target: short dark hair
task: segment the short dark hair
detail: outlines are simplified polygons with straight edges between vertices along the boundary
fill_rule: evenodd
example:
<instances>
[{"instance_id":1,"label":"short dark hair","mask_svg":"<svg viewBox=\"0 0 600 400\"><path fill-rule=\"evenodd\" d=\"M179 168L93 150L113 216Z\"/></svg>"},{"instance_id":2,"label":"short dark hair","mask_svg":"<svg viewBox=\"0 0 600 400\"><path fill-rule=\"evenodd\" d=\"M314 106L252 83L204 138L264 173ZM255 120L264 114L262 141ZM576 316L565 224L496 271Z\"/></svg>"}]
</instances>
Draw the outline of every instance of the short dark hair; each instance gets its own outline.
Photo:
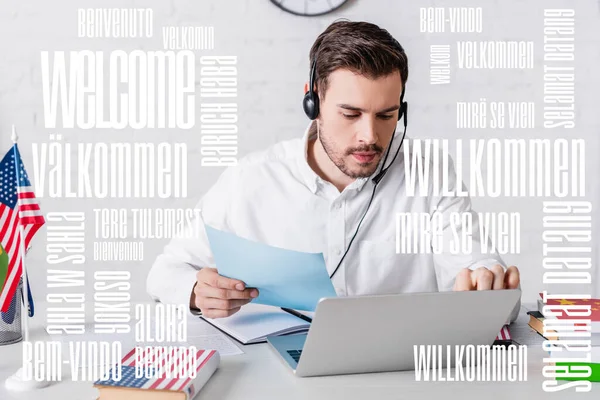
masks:
<instances>
[{"instance_id":1,"label":"short dark hair","mask_svg":"<svg viewBox=\"0 0 600 400\"><path fill-rule=\"evenodd\" d=\"M316 84L319 94L323 98L328 87L328 77L334 71L341 68L348 69L368 78L373 79L385 76L398 70L404 86L408 77L408 62L406 54L399 44L388 31L374 24L366 22L336 21L327 27L325 31L321 33L315 41L310 51L309 59L311 69L316 56Z\"/></svg>"}]
</instances>

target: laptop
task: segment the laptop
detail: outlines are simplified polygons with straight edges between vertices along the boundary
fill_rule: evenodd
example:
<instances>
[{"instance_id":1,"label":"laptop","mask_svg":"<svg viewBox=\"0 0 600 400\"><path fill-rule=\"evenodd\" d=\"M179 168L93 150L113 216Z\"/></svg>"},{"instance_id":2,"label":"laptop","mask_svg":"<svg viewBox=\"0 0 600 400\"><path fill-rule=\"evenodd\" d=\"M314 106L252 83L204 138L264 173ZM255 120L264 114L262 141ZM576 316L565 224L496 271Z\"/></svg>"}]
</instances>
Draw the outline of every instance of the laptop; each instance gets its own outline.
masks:
<instances>
[{"instance_id":1,"label":"laptop","mask_svg":"<svg viewBox=\"0 0 600 400\"><path fill-rule=\"evenodd\" d=\"M491 345L502 327L508 320L521 294L521 289L507 290L466 291L342 297L320 299L308 334L285 336L267 337L268 344L288 367L299 377L409 370L414 370L414 354L413 345Z\"/></svg>"}]
</instances>

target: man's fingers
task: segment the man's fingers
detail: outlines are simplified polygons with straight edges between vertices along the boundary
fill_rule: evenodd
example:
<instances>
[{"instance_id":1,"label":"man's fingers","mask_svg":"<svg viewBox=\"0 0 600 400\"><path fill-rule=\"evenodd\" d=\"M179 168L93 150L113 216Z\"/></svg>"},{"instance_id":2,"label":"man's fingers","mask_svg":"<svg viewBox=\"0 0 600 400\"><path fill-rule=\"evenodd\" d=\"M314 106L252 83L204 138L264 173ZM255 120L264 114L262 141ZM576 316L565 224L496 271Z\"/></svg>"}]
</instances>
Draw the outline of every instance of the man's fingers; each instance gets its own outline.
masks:
<instances>
[{"instance_id":1,"label":"man's fingers","mask_svg":"<svg viewBox=\"0 0 600 400\"><path fill-rule=\"evenodd\" d=\"M201 309L202 313L203 316L209 318L222 318L227 317L234 314L240 310L239 306L238 308L228 310L212 309Z\"/></svg>"},{"instance_id":2,"label":"man's fingers","mask_svg":"<svg viewBox=\"0 0 600 400\"><path fill-rule=\"evenodd\" d=\"M231 300L212 298L201 298L199 302L200 309L212 309L229 310L239 308L244 305L249 303L251 299L235 299Z\"/></svg>"},{"instance_id":3,"label":"man's fingers","mask_svg":"<svg viewBox=\"0 0 600 400\"><path fill-rule=\"evenodd\" d=\"M243 281L236 279L229 278L219 275L216 269L212 268L207 268L206 271L202 271L206 268L203 268L197 275L198 281L207 284L207 285L224 289L239 290L245 290L245 285Z\"/></svg>"},{"instance_id":4,"label":"man's fingers","mask_svg":"<svg viewBox=\"0 0 600 400\"><path fill-rule=\"evenodd\" d=\"M456 277L454 286L453 291L468 291L473 289L471 277L472 272L469 268L465 268L460 271Z\"/></svg>"},{"instance_id":5,"label":"man's fingers","mask_svg":"<svg viewBox=\"0 0 600 400\"><path fill-rule=\"evenodd\" d=\"M236 312L244 305L248 303L254 298L258 297L258 290L254 288L246 288L245 283L237 279L233 279L222 276L218 274L218 270L214 268L206 267L199 270L196 275L197 282L194 287L190 301L192 307L198 308L202 311L203 315L209 318L218 318L230 316Z\"/></svg>"},{"instance_id":6,"label":"man's fingers","mask_svg":"<svg viewBox=\"0 0 600 400\"><path fill-rule=\"evenodd\" d=\"M216 280L216 284L215 286L220 288L227 289L237 290L241 291L245 289L245 283L242 281L225 277L218 275L218 279Z\"/></svg>"},{"instance_id":7,"label":"man's fingers","mask_svg":"<svg viewBox=\"0 0 600 400\"><path fill-rule=\"evenodd\" d=\"M504 268L499 264L495 264L491 269L492 274L493 272L493 280L492 289L495 290L504 289L504 277L505 273Z\"/></svg>"},{"instance_id":8,"label":"man's fingers","mask_svg":"<svg viewBox=\"0 0 600 400\"><path fill-rule=\"evenodd\" d=\"M224 289L236 290L240 290L240 291L245 289L245 285L242 281L235 279L228 278L217 274L212 275L207 283L211 286Z\"/></svg>"},{"instance_id":9,"label":"man's fingers","mask_svg":"<svg viewBox=\"0 0 600 400\"><path fill-rule=\"evenodd\" d=\"M248 288L242 291L226 289L203 285L198 285L195 290L196 295L202 297L212 298L227 299L250 299L254 298L258 296L258 290L254 288Z\"/></svg>"},{"instance_id":10,"label":"man's fingers","mask_svg":"<svg viewBox=\"0 0 600 400\"><path fill-rule=\"evenodd\" d=\"M504 277L504 287L508 289L515 289L519 287L520 279L520 273L517 267L515 266L510 266L507 270Z\"/></svg>"},{"instance_id":11,"label":"man's fingers","mask_svg":"<svg viewBox=\"0 0 600 400\"><path fill-rule=\"evenodd\" d=\"M505 271L501 265L497 264L489 269L484 267L480 267L474 270L471 270L466 268L461 270L456 277L453 289L455 291L478 290L483 290L514 289L519 287L520 279L520 273L516 266L511 266Z\"/></svg>"},{"instance_id":12,"label":"man's fingers","mask_svg":"<svg viewBox=\"0 0 600 400\"><path fill-rule=\"evenodd\" d=\"M473 272L472 277L472 282L477 290L491 290L493 285L494 275L491 271L484 267L479 267Z\"/></svg>"}]
</instances>

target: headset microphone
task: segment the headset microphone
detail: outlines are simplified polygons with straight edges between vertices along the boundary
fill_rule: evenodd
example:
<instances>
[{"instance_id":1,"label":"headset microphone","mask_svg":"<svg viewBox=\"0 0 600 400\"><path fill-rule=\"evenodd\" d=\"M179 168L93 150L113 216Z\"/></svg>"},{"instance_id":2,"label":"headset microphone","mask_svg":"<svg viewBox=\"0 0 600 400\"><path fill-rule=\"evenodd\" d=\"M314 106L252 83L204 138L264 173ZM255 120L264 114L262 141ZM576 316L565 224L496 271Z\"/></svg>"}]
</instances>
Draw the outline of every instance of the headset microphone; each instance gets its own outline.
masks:
<instances>
[{"instance_id":1,"label":"headset microphone","mask_svg":"<svg viewBox=\"0 0 600 400\"><path fill-rule=\"evenodd\" d=\"M404 93L404 88L403 88L400 100L399 120L403 115L404 119L404 130L403 135L401 139L400 145L397 150L392 161L388 167L384 168L388 156L393 143L393 139L395 134L395 129L392 135L387 151L382 164L382 169L372 180L376 186L381 180L382 180L390 166L392 165L395 160L402 145L405 136L407 125L407 103L403 101Z\"/></svg>"}]
</instances>

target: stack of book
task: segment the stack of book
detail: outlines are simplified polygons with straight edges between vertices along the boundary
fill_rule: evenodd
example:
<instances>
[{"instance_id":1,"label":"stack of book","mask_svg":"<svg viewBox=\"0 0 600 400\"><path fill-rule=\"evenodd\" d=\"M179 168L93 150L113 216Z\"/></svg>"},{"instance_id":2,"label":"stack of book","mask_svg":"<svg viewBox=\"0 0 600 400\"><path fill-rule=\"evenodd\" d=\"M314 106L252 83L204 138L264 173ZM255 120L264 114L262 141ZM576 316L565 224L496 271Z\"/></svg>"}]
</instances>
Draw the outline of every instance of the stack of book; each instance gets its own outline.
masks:
<instances>
[{"instance_id":1,"label":"stack of book","mask_svg":"<svg viewBox=\"0 0 600 400\"><path fill-rule=\"evenodd\" d=\"M541 299L538 302L538 310L528 312L530 317L529 326L548 340L589 340L591 345L591 351L585 346L580 346L581 352L564 351L564 346L557 346L555 351L550 351L550 357L557 360L556 365L567 367L572 371L576 370L570 367L580 367L576 371L591 369L591 376L583 378L558 378L566 380L574 380L579 379L600 382L600 299L579 299L575 300L567 299L549 300L544 304ZM544 306L559 306L587 306L591 312L590 316L568 315L564 312L560 313L558 309L553 308L552 312L561 314L556 316L544 312ZM591 324L578 323L572 324L581 329L574 328L574 332L578 332L582 334L576 336L568 335L567 331L558 327L565 327L569 325L566 320L582 320L591 319ZM567 362L559 362L560 359L570 358L574 359L579 357L583 358L582 362L571 361ZM576 312L583 313L574 307L567 311L572 314ZM555 324L565 320L565 324ZM550 319L558 319L559 321L548 321ZM583 335L586 331L589 335ZM589 355L589 359L584 358Z\"/></svg>"},{"instance_id":2,"label":"stack of book","mask_svg":"<svg viewBox=\"0 0 600 400\"><path fill-rule=\"evenodd\" d=\"M187 376L178 376L177 372L181 362L188 362L176 357L154 358L146 362L142 361L145 367L149 367L157 371L167 371L171 373L157 373L155 377L137 376L136 369L138 360L134 348L122 360L120 366L116 367L121 369L121 379L112 379L113 371L109 371L111 378L94 382L94 386L100 391L99 400L192 400L213 374L220 364L220 357L218 352L214 350L198 350L192 355L195 359L196 372L195 377Z\"/></svg>"}]
</instances>

